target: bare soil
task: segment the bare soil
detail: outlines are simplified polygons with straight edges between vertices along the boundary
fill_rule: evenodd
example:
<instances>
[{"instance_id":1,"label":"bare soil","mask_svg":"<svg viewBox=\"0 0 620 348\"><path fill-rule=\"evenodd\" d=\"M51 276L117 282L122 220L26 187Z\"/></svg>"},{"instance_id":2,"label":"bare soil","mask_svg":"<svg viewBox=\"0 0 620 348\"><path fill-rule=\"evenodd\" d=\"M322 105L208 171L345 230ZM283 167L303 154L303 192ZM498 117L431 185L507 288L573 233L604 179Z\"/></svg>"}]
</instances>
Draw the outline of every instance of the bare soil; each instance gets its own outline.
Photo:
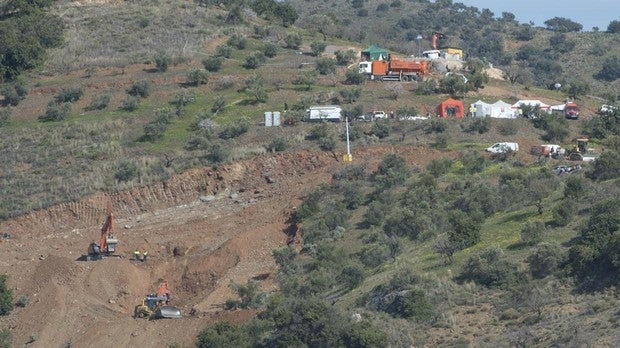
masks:
<instances>
[{"instance_id":1,"label":"bare soil","mask_svg":"<svg viewBox=\"0 0 620 348\"><path fill-rule=\"evenodd\" d=\"M243 322L254 316L254 311L227 311L222 308L226 300L237 298L230 283L245 284L250 278L258 281L263 292L275 290L273 276L277 269L272 257L272 250L286 245L293 237L286 234L289 215L305 191L331 179L331 174L345 166L333 153L304 151L284 154L269 154L215 168L198 168L174 177L164 183L113 194L99 194L74 202L59 205L0 223L0 231L10 233L13 237L0 242L0 273L9 275L9 284L16 298L26 295L30 303L25 307L16 307L9 316L0 317L0 327L9 327L16 347L31 341L32 346L58 347L66 345L108 347L133 346L165 347L173 343L191 346L200 330L217 321ZM145 320L132 318L134 307L163 280L170 282L173 292L173 304L182 310L183 319ZM96 261L81 261L89 242L99 239L99 230L110 204L115 215L115 234L119 241L119 256ZM407 146L398 152L414 166L425 166L428 160L447 153ZM358 149L356 155L372 168L391 147L374 147L370 149ZM133 250L149 251L147 262L133 261Z\"/></svg>"}]
</instances>

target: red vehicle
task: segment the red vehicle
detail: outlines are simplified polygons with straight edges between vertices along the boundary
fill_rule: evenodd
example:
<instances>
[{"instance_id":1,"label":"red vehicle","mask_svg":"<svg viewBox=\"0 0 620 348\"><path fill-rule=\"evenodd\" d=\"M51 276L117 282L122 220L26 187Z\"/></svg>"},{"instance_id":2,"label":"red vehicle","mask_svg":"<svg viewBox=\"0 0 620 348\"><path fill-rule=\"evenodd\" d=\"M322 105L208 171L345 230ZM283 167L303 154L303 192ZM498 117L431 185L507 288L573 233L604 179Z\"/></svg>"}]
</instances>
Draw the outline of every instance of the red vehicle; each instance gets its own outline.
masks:
<instances>
[{"instance_id":1,"label":"red vehicle","mask_svg":"<svg viewBox=\"0 0 620 348\"><path fill-rule=\"evenodd\" d=\"M566 118L571 119L578 119L579 117L580 112L579 108L577 104L573 102L569 102L565 104L564 110L564 114Z\"/></svg>"}]
</instances>

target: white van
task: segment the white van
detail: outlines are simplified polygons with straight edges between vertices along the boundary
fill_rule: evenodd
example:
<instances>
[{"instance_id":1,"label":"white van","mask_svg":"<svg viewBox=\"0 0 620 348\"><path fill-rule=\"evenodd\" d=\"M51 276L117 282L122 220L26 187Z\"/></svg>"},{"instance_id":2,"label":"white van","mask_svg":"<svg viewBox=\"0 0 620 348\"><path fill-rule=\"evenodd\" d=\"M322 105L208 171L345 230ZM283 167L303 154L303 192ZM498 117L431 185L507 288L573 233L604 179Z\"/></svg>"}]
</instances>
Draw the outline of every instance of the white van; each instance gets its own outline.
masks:
<instances>
[{"instance_id":1,"label":"white van","mask_svg":"<svg viewBox=\"0 0 620 348\"><path fill-rule=\"evenodd\" d=\"M487 152L496 153L500 153L515 152L519 150L519 146L518 143L510 142L501 142L495 144L491 146L486 149Z\"/></svg>"}]
</instances>

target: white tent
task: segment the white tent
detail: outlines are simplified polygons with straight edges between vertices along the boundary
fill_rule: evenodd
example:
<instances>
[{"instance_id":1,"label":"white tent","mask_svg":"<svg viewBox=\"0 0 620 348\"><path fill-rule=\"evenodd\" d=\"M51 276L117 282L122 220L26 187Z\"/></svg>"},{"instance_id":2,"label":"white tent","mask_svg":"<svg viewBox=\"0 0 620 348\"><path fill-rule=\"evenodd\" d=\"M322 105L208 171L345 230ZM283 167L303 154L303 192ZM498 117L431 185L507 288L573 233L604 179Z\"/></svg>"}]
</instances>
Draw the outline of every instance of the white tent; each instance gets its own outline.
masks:
<instances>
[{"instance_id":1,"label":"white tent","mask_svg":"<svg viewBox=\"0 0 620 348\"><path fill-rule=\"evenodd\" d=\"M479 100L474 103L470 105L470 112L472 117L486 117L490 115L491 113L491 104L486 103L480 100Z\"/></svg>"},{"instance_id":2,"label":"white tent","mask_svg":"<svg viewBox=\"0 0 620 348\"><path fill-rule=\"evenodd\" d=\"M498 101L490 105L490 117L497 118L516 118L517 116L512 108L511 104L505 102L499 99Z\"/></svg>"},{"instance_id":3,"label":"white tent","mask_svg":"<svg viewBox=\"0 0 620 348\"><path fill-rule=\"evenodd\" d=\"M544 103L539 100L519 100L519 101L512 105L511 108L512 108L516 118L517 117L519 116L518 110L520 109L522 105L527 105L533 107L537 106L543 111L545 111L549 113L551 112L550 107L550 106Z\"/></svg>"}]
</instances>

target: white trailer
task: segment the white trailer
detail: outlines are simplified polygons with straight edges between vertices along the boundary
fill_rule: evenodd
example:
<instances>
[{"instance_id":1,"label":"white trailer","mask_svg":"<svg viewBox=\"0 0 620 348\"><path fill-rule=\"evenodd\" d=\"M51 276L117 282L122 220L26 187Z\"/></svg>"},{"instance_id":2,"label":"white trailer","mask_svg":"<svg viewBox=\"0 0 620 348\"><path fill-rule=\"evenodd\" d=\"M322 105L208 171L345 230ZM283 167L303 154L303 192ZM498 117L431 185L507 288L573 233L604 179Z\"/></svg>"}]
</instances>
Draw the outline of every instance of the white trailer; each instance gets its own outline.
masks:
<instances>
[{"instance_id":1,"label":"white trailer","mask_svg":"<svg viewBox=\"0 0 620 348\"><path fill-rule=\"evenodd\" d=\"M313 106L306 110L306 121L317 122L324 121L340 122L342 117L341 115L342 109L338 106Z\"/></svg>"}]
</instances>

